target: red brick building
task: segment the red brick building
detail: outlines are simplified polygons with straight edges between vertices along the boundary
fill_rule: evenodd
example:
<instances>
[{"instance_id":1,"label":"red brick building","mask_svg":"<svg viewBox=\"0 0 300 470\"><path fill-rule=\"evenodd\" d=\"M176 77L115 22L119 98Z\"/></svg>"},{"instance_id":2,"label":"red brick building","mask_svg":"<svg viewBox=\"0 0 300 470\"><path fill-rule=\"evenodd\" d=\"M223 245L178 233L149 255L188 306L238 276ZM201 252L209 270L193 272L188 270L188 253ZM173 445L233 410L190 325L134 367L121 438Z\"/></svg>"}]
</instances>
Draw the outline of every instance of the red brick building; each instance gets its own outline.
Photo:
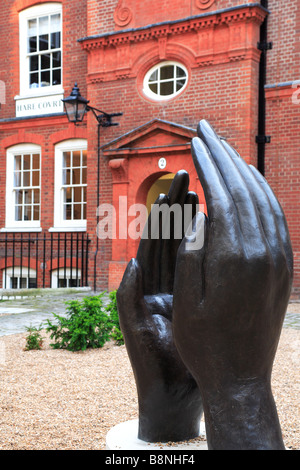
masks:
<instances>
[{"instance_id":1,"label":"red brick building","mask_svg":"<svg viewBox=\"0 0 300 470\"><path fill-rule=\"evenodd\" d=\"M299 134L300 104L299 66L300 0L271 0L262 2L234 0L183 0L179 1L87 0L71 1L3 0L0 9L1 68L0 73L0 197L0 270L3 287L35 287L89 285L98 289L117 287L129 258L135 255L138 241L127 234L136 214L129 211L133 204L150 205L157 193L167 190L175 173L183 168L190 172L190 188L197 191L201 202L205 203L202 190L191 160L190 143L199 120L208 119L219 133L235 146L247 162L256 165L266 176L283 206L289 223L295 256L294 296L300 296L300 185L300 138ZM69 124L60 100L69 95L76 81L91 106L109 113L124 113L114 119L120 125L101 129L99 153L97 125L93 112L89 112L80 126ZM117 215L113 236L97 239L96 230L105 214L97 212L98 204L112 204Z\"/></svg>"}]
</instances>

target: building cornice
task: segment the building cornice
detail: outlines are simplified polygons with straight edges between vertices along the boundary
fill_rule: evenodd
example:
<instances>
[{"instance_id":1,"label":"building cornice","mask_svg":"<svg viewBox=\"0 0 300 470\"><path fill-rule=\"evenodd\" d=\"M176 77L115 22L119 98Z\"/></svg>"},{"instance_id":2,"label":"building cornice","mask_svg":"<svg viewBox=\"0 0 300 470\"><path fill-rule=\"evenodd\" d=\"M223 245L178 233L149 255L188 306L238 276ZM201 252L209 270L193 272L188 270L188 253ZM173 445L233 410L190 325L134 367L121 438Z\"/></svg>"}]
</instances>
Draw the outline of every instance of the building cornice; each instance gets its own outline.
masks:
<instances>
[{"instance_id":1,"label":"building cornice","mask_svg":"<svg viewBox=\"0 0 300 470\"><path fill-rule=\"evenodd\" d=\"M261 23L268 14L268 10L264 8L258 3L249 3L240 6L219 10L185 18L179 20L169 21L148 25L144 27L121 30L82 38L78 40L84 49L88 51L99 48L114 47L125 44L136 42L142 42L160 38L193 32L208 28L219 26L219 25L250 20Z\"/></svg>"}]
</instances>

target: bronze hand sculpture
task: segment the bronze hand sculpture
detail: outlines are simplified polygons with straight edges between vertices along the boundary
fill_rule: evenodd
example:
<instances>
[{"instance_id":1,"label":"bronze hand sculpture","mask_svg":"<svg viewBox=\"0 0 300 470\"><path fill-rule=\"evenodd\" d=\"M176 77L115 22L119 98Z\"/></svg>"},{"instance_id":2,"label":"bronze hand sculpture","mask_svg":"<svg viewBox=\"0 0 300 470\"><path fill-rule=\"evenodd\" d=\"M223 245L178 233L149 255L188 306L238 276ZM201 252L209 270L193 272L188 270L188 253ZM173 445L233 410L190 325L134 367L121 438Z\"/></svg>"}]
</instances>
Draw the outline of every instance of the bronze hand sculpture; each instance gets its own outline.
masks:
<instances>
[{"instance_id":1,"label":"bronze hand sculpture","mask_svg":"<svg viewBox=\"0 0 300 470\"><path fill-rule=\"evenodd\" d=\"M164 216L169 216L168 207L178 204L184 212L184 205L192 205L195 214L198 201L197 197L193 192L188 192L189 176L185 171L180 171L175 177L168 195L161 195L152 210L139 247L136 259L131 260L127 268L117 294L118 307L121 327L136 381L139 409L139 424L138 437L145 441L154 442L178 441L194 438L199 435L200 421L202 413L202 403L200 393L195 381L183 363L174 344L172 325L173 287L177 251L182 239L174 238L174 226L170 227L170 235L167 239L162 236L162 219L154 216L156 207L168 206ZM165 222L170 225L173 220L169 219Z\"/></svg>"},{"instance_id":2,"label":"bronze hand sculpture","mask_svg":"<svg viewBox=\"0 0 300 470\"><path fill-rule=\"evenodd\" d=\"M220 139L206 121L200 121L198 128L199 137L192 140L192 153L197 172L205 193L208 215L196 213L192 226L180 244L172 232L169 241L163 238L158 226L159 237L142 239L136 258L129 263L118 292L118 305L121 326L137 384L139 407L139 438L148 441L176 441L195 437L198 433L203 401L208 447L213 450L231 450L284 449L280 426L271 388L271 371L291 290L293 271L293 256L289 234L284 214L274 194L266 181L254 167L248 166L227 142ZM197 202L196 195L188 192L188 175L183 171L177 174L168 196L160 196L156 205L192 203L194 213ZM155 223L152 211L145 232Z\"/></svg>"},{"instance_id":3,"label":"bronze hand sculpture","mask_svg":"<svg viewBox=\"0 0 300 470\"><path fill-rule=\"evenodd\" d=\"M205 230L203 249L187 252L184 239L178 252L174 290L174 303L173 322L175 342L181 357L197 382L203 399L208 448L215 450L280 450L284 448L278 416L271 389L271 372L291 289L293 266L291 243L283 211L266 181L255 168L249 167L225 141L220 140L207 121L200 121L198 128L199 138L193 139L192 150L194 162L206 197L208 217L198 216L198 230Z\"/></svg>"}]
</instances>

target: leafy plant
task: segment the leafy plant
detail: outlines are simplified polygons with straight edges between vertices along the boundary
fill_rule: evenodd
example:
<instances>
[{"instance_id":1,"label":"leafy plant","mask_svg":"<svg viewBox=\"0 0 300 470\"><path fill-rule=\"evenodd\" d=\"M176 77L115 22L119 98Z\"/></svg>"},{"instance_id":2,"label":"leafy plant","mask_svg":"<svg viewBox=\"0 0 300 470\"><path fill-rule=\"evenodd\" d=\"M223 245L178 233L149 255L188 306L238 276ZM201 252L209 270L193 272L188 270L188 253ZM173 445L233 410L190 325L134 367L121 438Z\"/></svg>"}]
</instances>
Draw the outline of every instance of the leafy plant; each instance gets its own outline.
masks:
<instances>
[{"instance_id":1,"label":"leafy plant","mask_svg":"<svg viewBox=\"0 0 300 470\"><path fill-rule=\"evenodd\" d=\"M109 293L109 303L106 309L108 313L113 326L111 333L111 337L115 342L119 346L124 344L124 338L120 327L118 311L117 306L116 294L116 290Z\"/></svg>"},{"instance_id":2,"label":"leafy plant","mask_svg":"<svg viewBox=\"0 0 300 470\"><path fill-rule=\"evenodd\" d=\"M48 326L47 331L55 342L49 345L55 349L66 349L72 351L86 350L88 348L100 348L110 339L110 335L113 325L107 313L103 304L103 299L105 292L97 296L84 297L82 301L74 300L66 302L67 308L67 314L65 317L60 315L53 314L58 324L54 324L47 320Z\"/></svg>"},{"instance_id":3,"label":"leafy plant","mask_svg":"<svg viewBox=\"0 0 300 470\"><path fill-rule=\"evenodd\" d=\"M26 329L29 334L26 338L26 344L25 349L26 351L31 350L39 350L42 348L43 342L43 338L40 332L42 330L42 326L41 324L39 328L37 328L32 326L28 327L26 327Z\"/></svg>"}]
</instances>

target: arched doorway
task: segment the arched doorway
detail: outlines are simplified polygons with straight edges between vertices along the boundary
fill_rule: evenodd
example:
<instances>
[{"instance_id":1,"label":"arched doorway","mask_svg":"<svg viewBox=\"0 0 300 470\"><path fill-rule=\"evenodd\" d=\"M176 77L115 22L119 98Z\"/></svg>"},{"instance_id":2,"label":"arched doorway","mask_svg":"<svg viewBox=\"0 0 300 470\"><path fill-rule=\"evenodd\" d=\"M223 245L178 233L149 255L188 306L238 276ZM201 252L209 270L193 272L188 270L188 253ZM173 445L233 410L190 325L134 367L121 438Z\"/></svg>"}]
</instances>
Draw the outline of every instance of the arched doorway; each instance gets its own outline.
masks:
<instances>
[{"instance_id":1,"label":"arched doorway","mask_svg":"<svg viewBox=\"0 0 300 470\"><path fill-rule=\"evenodd\" d=\"M151 207L155 202L158 197L161 193L166 194L168 194L170 188L175 175L174 173L169 173L162 176L155 181L150 188L148 192L146 203L148 214L150 214L151 208Z\"/></svg>"}]
</instances>

